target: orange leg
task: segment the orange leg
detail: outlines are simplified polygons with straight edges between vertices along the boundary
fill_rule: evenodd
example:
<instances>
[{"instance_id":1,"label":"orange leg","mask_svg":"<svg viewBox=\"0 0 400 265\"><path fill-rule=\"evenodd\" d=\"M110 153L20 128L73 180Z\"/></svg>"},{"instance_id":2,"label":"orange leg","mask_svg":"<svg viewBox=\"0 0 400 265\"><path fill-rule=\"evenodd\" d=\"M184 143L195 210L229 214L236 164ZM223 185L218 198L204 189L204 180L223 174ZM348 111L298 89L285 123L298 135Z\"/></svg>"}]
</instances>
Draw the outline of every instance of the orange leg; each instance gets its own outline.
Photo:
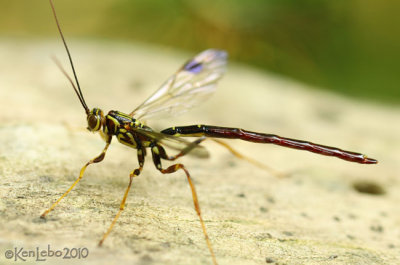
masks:
<instances>
[{"instance_id":1,"label":"orange leg","mask_svg":"<svg viewBox=\"0 0 400 265\"><path fill-rule=\"evenodd\" d=\"M214 265L217 265L216 257L215 256L205 225L202 217L197 195L194 184L187 169L185 168L183 164L176 164L172 165L165 169L162 169L161 158L168 160L175 160L180 155L169 157L167 156L164 148L158 145L156 145L151 148L154 163L156 167L160 172L164 174L168 174L173 173L180 169L181 169L185 172L189 185L191 189L193 202L194 203L194 207L199 218L203 233L205 237L206 243L210 252L212 259ZM204 140L206 138L199 138Z\"/></svg>"},{"instance_id":2,"label":"orange leg","mask_svg":"<svg viewBox=\"0 0 400 265\"><path fill-rule=\"evenodd\" d=\"M101 246L112 230L112 229L115 224L121 213L124 209L125 208L125 204L129 191L130 190L133 178L139 175L143 167L138 167L140 168L136 169L130 173L130 177L128 186L126 190L122 200L120 204L119 210L115 216L112 222L107 230L104 234L98 245Z\"/></svg>"},{"instance_id":3,"label":"orange leg","mask_svg":"<svg viewBox=\"0 0 400 265\"><path fill-rule=\"evenodd\" d=\"M215 142L221 145L230 151L234 156L238 158L246 161L258 167L267 171L271 174L275 176L281 178L286 177L289 175L288 174L280 172L262 163L244 155L240 153L234 149L229 145L223 141L215 138L208 138L206 139L210 139Z\"/></svg>"},{"instance_id":4,"label":"orange leg","mask_svg":"<svg viewBox=\"0 0 400 265\"><path fill-rule=\"evenodd\" d=\"M132 181L134 177L139 176L143 168L144 163L145 149L139 147L137 151L138 160L139 164L139 168L136 169L131 172L130 175L128 187L127 187L122 200L120 204L119 210L115 216L112 222L107 230L104 234L98 245L101 246L112 230L113 226L114 226L125 207L126 200L131 187Z\"/></svg>"},{"instance_id":5,"label":"orange leg","mask_svg":"<svg viewBox=\"0 0 400 265\"><path fill-rule=\"evenodd\" d=\"M101 162L104 158L107 150L111 142L111 138L108 139L110 139L107 143L101 154L95 158L91 160L84 165L81 170L78 178L70 187L56 202L51 205L51 207L46 210L40 217L41 218L45 218L48 213L52 211L61 200L69 193L82 178L85 171L87 167L91 164Z\"/></svg>"},{"instance_id":6,"label":"orange leg","mask_svg":"<svg viewBox=\"0 0 400 265\"><path fill-rule=\"evenodd\" d=\"M240 153L231 147L230 145L223 141L215 138L209 138L204 136L194 141L179 153L177 155L168 157L167 160L173 161L180 157L185 155L188 153L203 141L208 139L213 141L219 144L229 150L231 154L238 158L246 161L258 167L267 171L276 177L280 178L287 177L289 174L278 171L256 160L246 156Z\"/></svg>"},{"instance_id":7,"label":"orange leg","mask_svg":"<svg viewBox=\"0 0 400 265\"><path fill-rule=\"evenodd\" d=\"M160 148L160 152L162 152L162 154L160 154L161 157L170 161L173 161L180 157L181 157L187 154L199 145L201 145L199 144L208 138L205 137L201 137L190 143L187 147L182 150L177 154L173 156L167 156L164 149L162 148Z\"/></svg>"}]
</instances>

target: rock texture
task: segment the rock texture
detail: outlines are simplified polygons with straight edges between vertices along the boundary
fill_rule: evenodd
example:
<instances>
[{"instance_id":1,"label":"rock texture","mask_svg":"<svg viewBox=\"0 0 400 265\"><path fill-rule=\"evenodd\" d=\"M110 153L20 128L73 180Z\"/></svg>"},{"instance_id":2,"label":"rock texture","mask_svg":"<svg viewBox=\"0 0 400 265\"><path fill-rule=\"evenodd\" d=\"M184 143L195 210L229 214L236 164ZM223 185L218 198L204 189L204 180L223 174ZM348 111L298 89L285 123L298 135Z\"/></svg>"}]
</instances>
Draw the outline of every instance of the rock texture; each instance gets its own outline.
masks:
<instances>
[{"instance_id":1,"label":"rock texture","mask_svg":"<svg viewBox=\"0 0 400 265\"><path fill-rule=\"evenodd\" d=\"M228 71L212 99L185 115L165 120L146 121L149 126L160 129L175 125L208 124L238 127L321 143L364 153L379 160L379 165L362 165L281 147L235 141L228 142L238 151L290 176L278 179L264 170L235 157L225 149L211 141L204 144L212 155L206 160L188 156L181 159L194 178L204 218L219 264L400 264L400 154L400 112L398 108L372 103L362 103L318 90L241 65L230 63ZM128 180L129 172L137 166L136 152L114 141L103 162L89 167L82 181L48 216L45 222L38 216L66 190L77 177L80 169L87 161L100 153L104 145L99 136L87 132L84 112L68 82L49 57L54 53L68 67L61 41L30 41L1 39L0 44L0 238L0 264L16 264L14 259L5 259L6 250L26 250L47 249L67 251L63 248L88 248L89 254L84 260L85 264L211 264L211 260L193 205L189 188L184 174L161 175L156 169L148 155L143 173L133 182L126 209L102 248L96 246L117 211ZM70 45L88 106L130 112L151 93L190 56L163 48L94 41L72 41ZM44 257L50 264L68 264L83 261L51 257ZM34 264L36 257L26 257L26 264Z\"/></svg>"}]
</instances>

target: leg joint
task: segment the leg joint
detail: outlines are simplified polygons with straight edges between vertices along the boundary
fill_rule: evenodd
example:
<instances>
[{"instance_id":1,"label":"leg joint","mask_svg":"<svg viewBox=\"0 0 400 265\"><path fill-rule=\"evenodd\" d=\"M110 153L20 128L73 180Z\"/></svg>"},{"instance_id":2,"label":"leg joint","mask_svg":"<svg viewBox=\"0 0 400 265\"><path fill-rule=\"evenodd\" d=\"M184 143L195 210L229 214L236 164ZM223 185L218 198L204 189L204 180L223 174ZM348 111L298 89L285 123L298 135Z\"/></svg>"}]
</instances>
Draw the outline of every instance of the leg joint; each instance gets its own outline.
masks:
<instances>
[{"instance_id":1,"label":"leg joint","mask_svg":"<svg viewBox=\"0 0 400 265\"><path fill-rule=\"evenodd\" d=\"M96 163L100 162L104 159L105 155L105 152L102 152L99 156L94 159L93 162Z\"/></svg>"},{"instance_id":2,"label":"leg joint","mask_svg":"<svg viewBox=\"0 0 400 265\"><path fill-rule=\"evenodd\" d=\"M135 177L139 175L140 175L141 171L141 169L137 168L139 169L136 169L130 173L130 177Z\"/></svg>"}]
</instances>

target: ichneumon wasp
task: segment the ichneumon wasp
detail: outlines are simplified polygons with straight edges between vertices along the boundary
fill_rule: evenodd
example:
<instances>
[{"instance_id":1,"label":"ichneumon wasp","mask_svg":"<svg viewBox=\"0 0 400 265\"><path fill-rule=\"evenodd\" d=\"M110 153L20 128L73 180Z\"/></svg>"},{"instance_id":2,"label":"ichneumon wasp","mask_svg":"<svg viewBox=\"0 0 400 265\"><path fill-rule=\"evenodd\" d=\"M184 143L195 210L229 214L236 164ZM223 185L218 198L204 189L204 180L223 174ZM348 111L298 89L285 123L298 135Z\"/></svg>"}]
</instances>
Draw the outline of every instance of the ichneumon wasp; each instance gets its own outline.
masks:
<instances>
[{"instance_id":1,"label":"ichneumon wasp","mask_svg":"<svg viewBox=\"0 0 400 265\"><path fill-rule=\"evenodd\" d=\"M161 160L173 161L189 153L201 157L208 157L206 149L199 144L206 139L220 138L237 139L258 143L269 143L312 152L323 155L336 157L345 160L365 164L374 164L378 161L359 153L347 151L338 148L321 145L305 141L281 137L276 135L253 132L237 128L232 128L204 125L193 125L168 128L160 132L154 131L139 120L167 114L177 114L188 110L197 104L205 100L215 89L218 81L225 71L227 59L227 52L220 50L210 49L202 52L186 63L146 100L133 111L128 114L117 111L111 111L106 114L99 108L94 108L90 110L86 103L81 90L69 50L60 27L53 3L49 0L56 23L70 62L71 68L74 76L74 80L67 74L58 61L55 62L71 84L87 115L88 130L92 132L99 132L106 143L102 152L83 166L77 179L63 195L41 215L42 219L69 193L82 178L87 167L91 164L101 162L104 158L113 136L121 143L137 150L137 155L139 166L130 173L129 183L122 199L119 210L99 243L100 246L108 236L124 208L133 178L139 175L143 169L147 148L151 152L153 161L157 169L163 174L173 173L181 169L186 175L191 191L195 210L198 216L213 263L217 264L214 252L210 242L202 216L194 184L188 171L183 164L177 163L166 168L162 167ZM256 162L239 154L228 145L217 139L213 140L225 147L235 155L254 163ZM168 156L163 145L179 151L177 155ZM199 137L191 143L179 137Z\"/></svg>"}]
</instances>

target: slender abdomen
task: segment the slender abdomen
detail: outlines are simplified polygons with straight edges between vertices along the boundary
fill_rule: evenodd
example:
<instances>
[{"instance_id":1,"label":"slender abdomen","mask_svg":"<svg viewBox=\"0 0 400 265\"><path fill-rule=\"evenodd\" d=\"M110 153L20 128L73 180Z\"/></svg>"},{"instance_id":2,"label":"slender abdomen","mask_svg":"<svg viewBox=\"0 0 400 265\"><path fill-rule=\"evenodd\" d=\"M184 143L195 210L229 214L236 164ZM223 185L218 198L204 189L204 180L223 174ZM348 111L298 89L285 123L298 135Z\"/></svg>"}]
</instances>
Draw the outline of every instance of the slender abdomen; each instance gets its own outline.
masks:
<instances>
[{"instance_id":1,"label":"slender abdomen","mask_svg":"<svg viewBox=\"0 0 400 265\"><path fill-rule=\"evenodd\" d=\"M365 164L373 164L377 163L377 160L369 158L362 154L354 152L348 151L333 147L317 144L310 142L299 140L282 137L273 134L269 134L253 132L237 128L220 127L216 126L200 125L192 125L190 126L173 127L163 130L161 133L178 136L192 136L197 137L204 136L218 138L238 139L258 143L269 143L295 149L304 150L324 155L337 157L344 160Z\"/></svg>"}]
</instances>

